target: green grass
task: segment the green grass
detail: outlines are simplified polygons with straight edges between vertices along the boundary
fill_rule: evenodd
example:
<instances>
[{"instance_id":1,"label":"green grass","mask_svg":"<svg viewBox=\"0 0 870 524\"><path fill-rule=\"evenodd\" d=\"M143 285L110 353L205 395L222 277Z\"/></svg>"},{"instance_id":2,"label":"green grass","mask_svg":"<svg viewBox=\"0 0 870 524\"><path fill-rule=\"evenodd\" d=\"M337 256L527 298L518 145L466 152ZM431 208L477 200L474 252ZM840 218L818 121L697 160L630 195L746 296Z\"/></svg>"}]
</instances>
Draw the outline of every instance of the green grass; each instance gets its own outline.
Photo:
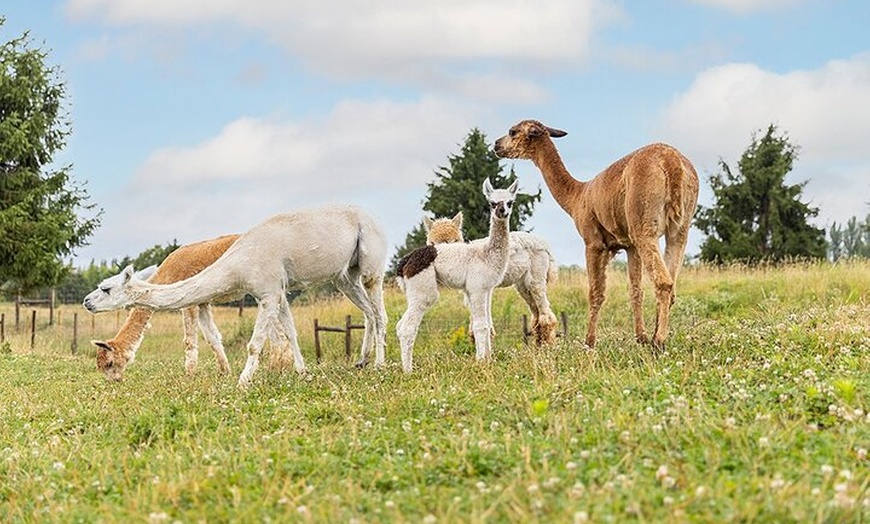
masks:
<instances>
[{"instance_id":1,"label":"green grass","mask_svg":"<svg viewBox=\"0 0 870 524\"><path fill-rule=\"evenodd\" d=\"M612 271L595 351L584 349L586 277L565 270L550 291L555 310L568 312L569 336L547 351L523 346L519 330L524 305L513 290L499 290L493 307L498 331L495 362L478 365L463 332L467 319L459 294L448 290L427 316L415 349L415 373L402 374L393 329L405 302L395 289L386 293L390 320L387 370L355 370L344 360L341 335L324 335L325 359L315 364L311 323L342 325L346 314L361 317L346 300L336 300L293 309L310 372L305 378L265 356L250 391L235 388L254 311L222 310L217 322L224 334L234 374L222 377L203 341L197 375L183 375L179 314L160 313L122 383L107 383L96 370L87 339L112 335L122 315L79 316L79 355L69 355L71 308L62 312L62 325L39 329L33 349L27 332L12 333L9 304L0 307L6 313L8 342L0 357L0 522L571 522L860 522L870 519L870 417L870 262L759 269L685 269L681 276L667 351L657 355L634 343L624 273ZM647 289L648 320L652 315L652 293Z\"/></svg>"}]
</instances>

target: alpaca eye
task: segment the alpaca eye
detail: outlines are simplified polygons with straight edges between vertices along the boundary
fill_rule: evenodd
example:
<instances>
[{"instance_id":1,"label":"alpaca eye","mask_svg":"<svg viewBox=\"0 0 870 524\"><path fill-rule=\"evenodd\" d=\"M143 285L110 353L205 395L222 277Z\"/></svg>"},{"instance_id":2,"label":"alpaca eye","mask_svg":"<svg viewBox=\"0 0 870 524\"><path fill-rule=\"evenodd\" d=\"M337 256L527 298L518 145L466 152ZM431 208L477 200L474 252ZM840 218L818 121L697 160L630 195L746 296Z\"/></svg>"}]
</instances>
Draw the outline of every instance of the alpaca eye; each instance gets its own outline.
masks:
<instances>
[{"instance_id":1,"label":"alpaca eye","mask_svg":"<svg viewBox=\"0 0 870 524\"><path fill-rule=\"evenodd\" d=\"M109 294L111 289L112 288L105 287L101 287L100 290L102 292L105 294Z\"/></svg>"},{"instance_id":2,"label":"alpaca eye","mask_svg":"<svg viewBox=\"0 0 870 524\"><path fill-rule=\"evenodd\" d=\"M517 130L513 129L510 129L509 132L509 136L511 137L515 137L517 133Z\"/></svg>"}]
</instances>

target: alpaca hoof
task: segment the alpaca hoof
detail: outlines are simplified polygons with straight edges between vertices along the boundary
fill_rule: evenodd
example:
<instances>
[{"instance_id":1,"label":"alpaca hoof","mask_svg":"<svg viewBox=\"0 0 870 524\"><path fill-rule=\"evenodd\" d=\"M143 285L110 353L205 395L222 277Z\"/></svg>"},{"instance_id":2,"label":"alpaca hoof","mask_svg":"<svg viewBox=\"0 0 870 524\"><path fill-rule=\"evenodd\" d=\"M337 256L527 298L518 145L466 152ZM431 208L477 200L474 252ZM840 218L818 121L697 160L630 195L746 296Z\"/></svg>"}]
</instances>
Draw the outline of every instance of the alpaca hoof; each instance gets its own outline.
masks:
<instances>
[{"instance_id":1,"label":"alpaca hoof","mask_svg":"<svg viewBox=\"0 0 870 524\"><path fill-rule=\"evenodd\" d=\"M652 343L651 344L652 347L656 352L661 353L666 351L666 344L664 340L659 340L653 339Z\"/></svg>"},{"instance_id":2,"label":"alpaca hoof","mask_svg":"<svg viewBox=\"0 0 870 524\"><path fill-rule=\"evenodd\" d=\"M354 365L355 368L358 369L362 369L366 367L367 363L365 360L358 360Z\"/></svg>"},{"instance_id":3,"label":"alpaca hoof","mask_svg":"<svg viewBox=\"0 0 870 524\"><path fill-rule=\"evenodd\" d=\"M646 333L644 333L636 335L636 342L642 345L646 345L650 343L650 339Z\"/></svg>"}]
</instances>

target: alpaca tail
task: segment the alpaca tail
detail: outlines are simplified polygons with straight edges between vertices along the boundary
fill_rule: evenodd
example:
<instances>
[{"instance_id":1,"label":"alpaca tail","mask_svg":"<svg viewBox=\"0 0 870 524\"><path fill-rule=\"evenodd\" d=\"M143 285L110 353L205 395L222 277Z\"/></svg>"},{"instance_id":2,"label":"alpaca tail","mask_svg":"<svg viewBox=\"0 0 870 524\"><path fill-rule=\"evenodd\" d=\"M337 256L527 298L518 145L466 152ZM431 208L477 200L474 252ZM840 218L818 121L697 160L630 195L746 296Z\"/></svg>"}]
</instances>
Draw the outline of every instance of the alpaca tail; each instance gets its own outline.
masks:
<instances>
[{"instance_id":1,"label":"alpaca tail","mask_svg":"<svg viewBox=\"0 0 870 524\"><path fill-rule=\"evenodd\" d=\"M675 149L672 154L667 156L663 165L668 186L668 192L669 202L666 210L668 221L679 224L685 223L692 218L686 215L693 213L695 204L691 200L691 192L688 181L697 180L697 175L691 163Z\"/></svg>"},{"instance_id":2,"label":"alpaca tail","mask_svg":"<svg viewBox=\"0 0 870 524\"><path fill-rule=\"evenodd\" d=\"M551 251L547 250L549 257L549 262L547 272L546 280L548 285L557 283L559 272L557 263L555 258Z\"/></svg>"}]
</instances>

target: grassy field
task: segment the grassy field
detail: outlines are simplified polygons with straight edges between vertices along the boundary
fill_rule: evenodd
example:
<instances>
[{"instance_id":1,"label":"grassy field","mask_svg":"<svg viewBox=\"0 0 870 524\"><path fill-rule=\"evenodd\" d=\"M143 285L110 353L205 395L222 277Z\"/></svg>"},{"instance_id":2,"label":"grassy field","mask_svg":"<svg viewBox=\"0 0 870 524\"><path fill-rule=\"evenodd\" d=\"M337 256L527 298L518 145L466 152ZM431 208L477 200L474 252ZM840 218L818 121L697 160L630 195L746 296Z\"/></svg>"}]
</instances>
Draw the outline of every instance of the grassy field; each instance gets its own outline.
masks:
<instances>
[{"instance_id":1,"label":"grassy field","mask_svg":"<svg viewBox=\"0 0 870 524\"><path fill-rule=\"evenodd\" d=\"M97 371L88 339L111 336L124 315L109 313L92 318L80 308L62 307L59 325L38 329L32 349L26 328L15 334L11 305L0 305L6 317L6 342L0 346L0 522L21 522L862 522L870 519L870 262L760 269L686 269L681 276L667 351L657 355L634 343L624 273L613 269L595 351L582 347L586 307L584 274L564 269L550 296L556 311L568 314L569 332L555 347L543 350L523 346L520 328L525 306L513 290L499 290L493 306L498 331L495 362L477 365L464 332L467 319L459 294L448 290L427 316L415 352L415 373L402 374L393 325L404 309L404 298L393 288L387 294L390 321L386 370L355 370L345 361L341 334L324 334L325 359L315 363L312 323L341 326L347 313L362 318L345 299L293 307L310 373L302 377L267 354L250 390L241 393L235 386L255 311L222 310L217 321L226 341L234 375L220 376L208 347L202 344L198 373L184 376L179 314L159 313L123 383L108 383ZM79 353L71 356L71 318L79 311ZM648 320L652 315L651 290L647 288Z\"/></svg>"}]
</instances>

